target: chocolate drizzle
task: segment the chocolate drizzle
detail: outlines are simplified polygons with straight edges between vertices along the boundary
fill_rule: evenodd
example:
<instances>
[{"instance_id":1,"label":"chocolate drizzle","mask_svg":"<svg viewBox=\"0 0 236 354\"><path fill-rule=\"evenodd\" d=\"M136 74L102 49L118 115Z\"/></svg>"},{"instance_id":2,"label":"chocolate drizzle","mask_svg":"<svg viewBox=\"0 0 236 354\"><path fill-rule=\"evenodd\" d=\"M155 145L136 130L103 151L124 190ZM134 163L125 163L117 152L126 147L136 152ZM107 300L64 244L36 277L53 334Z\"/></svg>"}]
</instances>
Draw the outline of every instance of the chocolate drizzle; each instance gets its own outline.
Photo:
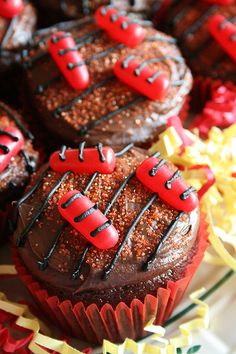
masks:
<instances>
[{"instance_id":1,"label":"chocolate drizzle","mask_svg":"<svg viewBox=\"0 0 236 354\"><path fill-rule=\"evenodd\" d=\"M172 177L168 180L166 181L165 185L166 189L171 189L172 186L171 186L174 181L181 177L181 172L178 170L176 170Z\"/></svg>"},{"instance_id":2,"label":"chocolate drizzle","mask_svg":"<svg viewBox=\"0 0 236 354\"><path fill-rule=\"evenodd\" d=\"M8 147L6 145L0 144L0 148L3 152L4 154L8 154L10 151Z\"/></svg>"},{"instance_id":3,"label":"chocolate drizzle","mask_svg":"<svg viewBox=\"0 0 236 354\"><path fill-rule=\"evenodd\" d=\"M43 212L51 198L52 198L54 194L60 186L68 176L71 172L72 171L67 171L67 172L63 174L63 175L58 181L48 195L37 211L33 216L31 220L26 226L17 238L16 243L17 246L20 247L24 246L25 243L27 239L27 235L36 222Z\"/></svg>"},{"instance_id":4,"label":"chocolate drizzle","mask_svg":"<svg viewBox=\"0 0 236 354\"><path fill-rule=\"evenodd\" d=\"M191 186L192 187L190 187L180 195L180 199L182 200L186 200L192 192L195 192L196 190L195 188Z\"/></svg>"},{"instance_id":5,"label":"chocolate drizzle","mask_svg":"<svg viewBox=\"0 0 236 354\"><path fill-rule=\"evenodd\" d=\"M176 228L177 224L184 212L178 212L178 214L175 219L176 220L173 220L168 228L167 232L165 234L162 238L161 240L152 254L150 255L145 263L143 263L142 268L143 271L147 271L149 270L149 266L152 264L161 248L164 243L169 237L175 228Z\"/></svg>"},{"instance_id":6,"label":"chocolate drizzle","mask_svg":"<svg viewBox=\"0 0 236 354\"><path fill-rule=\"evenodd\" d=\"M0 109L4 112L14 121L16 125L22 132L25 137L30 139L33 140L34 138L34 137L30 131L25 128L25 127L20 121L15 114L4 105L5 104L0 103Z\"/></svg>"},{"instance_id":7,"label":"chocolate drizzle","mask_svg":"<svg viewBox=\"0 0 236 354\"><path fill-rule=\"evenodd\" d=\"M187 37L190 35L192 35L197 32L196 31L200 29L201 27L208 19L219 7L218 5L211 5L206 12L193 23L191 25L187 30L183 32L179 40L182 41Z\"/></svg>"},{"instance_id":8,"label":"chocolate drizzle","mask_svg":"<svg viewBox=\"0 0 236 354\"><path fill-rule=\"evenodd\" d=\"M8 132L4 130L0 129L0 136L6 136L10 138L14 141L15 141L15 142L19 140L18 137L15 136L9 132Z\"/></svg>"},{"instance_id":9,"label":"chocolate drizzle","mask_svg":"<svg viewBox=\"0 0 236 354\"><path fill-rule=\"evenodd\" d=\"M32 163L29 156L25 150L21 150L21 153L25 161L26 165L26 171L30 174L32 174L35 170L35 164Z\"/></svg>"},{"instance_id":10,"label":"chocolate drizzle","mask_svg":"<svg viewBox=\"0 0 236 354\"><path fill-rule=\"evenodd\" d=\"M121 244L112 261L105 269L103 273L103 279L107 279L109 275L113 269L129 237L136 226L142 217L144 213L148 210L157 197L157 194L154 194L143 208L136 217L135 219L127 231L127 232Z\"/></svg>"},{"instance_id":11,"label":"chocolate drizzle","mask_svg":"<svg viewBox=\"0 0 236 354\"><path fill-rule=\"evenodd\" d=\"M47 254L42 260L43 261L38 261L38 264L41 271L42 269L42 271L46 269L48 265L49 260L53 253L56 248L57 245L59 241L61 236L67 225L67 223L63 223L65 224L62 224L56 235L55 240L54 240L50 249Z\"/></svg>"}]
</instances>

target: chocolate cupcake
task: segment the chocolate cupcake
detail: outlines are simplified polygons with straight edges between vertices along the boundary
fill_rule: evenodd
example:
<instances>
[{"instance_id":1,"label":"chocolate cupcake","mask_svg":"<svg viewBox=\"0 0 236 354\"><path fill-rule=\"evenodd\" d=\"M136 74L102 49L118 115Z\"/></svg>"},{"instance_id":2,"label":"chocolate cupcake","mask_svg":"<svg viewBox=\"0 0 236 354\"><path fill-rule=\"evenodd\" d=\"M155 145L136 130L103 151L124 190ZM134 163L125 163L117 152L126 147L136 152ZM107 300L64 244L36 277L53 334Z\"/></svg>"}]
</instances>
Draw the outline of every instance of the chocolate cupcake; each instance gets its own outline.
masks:
<instances>
[{"instance_id":1,"label":"chocolate cupcake","mask_svg":"<svg viewBox=\"0 0 236 354\"><path fill-rule=\"evenodd\" d=\"M120 16L114 8L104 7L97 11L96 24L93 17L82 20L59 24L57 27L41 31L35 38L35 46L25 55L26 79L30 99L33 107L40 119L52 136L73 146L85 139L91 145L96 144L97 140L109 145L121 145L133 142L140 144L147 144L153 139L165 128L166 118L171 115L178 114L191 87L192 81L190 72L172 38L150 27L146 28L137 23ZM80 74L82 75L81 88L76 90L71 86ZM100 28L111 24L113 30L108 31ZM76 55L78 62L70 57ZM65 69L63 75L58 68ZM67 82L67 75L72 82ZM128 26L123 28L122 23ZM52 32L56 34L50 36ZM64 49L60 49L61 44Z\"/></svg>"},{"instance_id":2,"label":"chocolate cupcake","mask_svg":"<svg viewBox=\"0 0 236 354\"><path fill-rule=\"evenodd\" d=\"M21 116L4 103L0 102L0 236L1 234L0 241L5 239L10 230L9 229L10 218L13 209L11 203L18 198L19 198L29 180L30 175L34 172L38 163L38 153L33 149L32 142L32 136L23 123Z\"/></svg>"},{"instance_id":3,"label":"chocolate cupcake","mask_svg":"<svg viewBox=\"0 0 236 354\"><path fill-rule=\"evenodd\" d=\"M155 315L159 324L164 321L182 296L203 254L203 238L198 232L200 222L197 197L192 187L187 186L176 169L157 155L149 157L147 151L129 146L116 152L98 143L97 148L86 149L82 143L77 150L67 150L65 146L50 157L50 166L46 166L34 177L23 198L18 204L18 226L13 240L17 247L16 264L20 276L42 308L65 329L72 330L73 334L91 341L101 341L106 338L116 341L122 340L124 335L135 339L142 336L145 322ZM127 308L138 311L129 329L130 315L127 314ZM156 297L160 299L158 311L154 305ZM121 316L120 324L112 324L118 320L117 316ZM88 330L92 322L92 332Z\"/></svg>"},{"instance_id":4,"label":"chocolate cupcake","mask_svg":"<svg viewBox=\"0 0 236 354\"><path fill-rule=\"evenodd\" d=\"M0 5L0 79L1 86L0 93L2 98L9 98L9 91L12 94L14 90L16 79L19 69L19 65L21 61L21 52L30 40L35 29L36 21L36 15L34 7L30 3L21 1L16 2L13 0L2 1L1 1Z\"/></svg>"},{"instance_id":5,"label":"chocolate cupcake","mask_svg":"<svg viewBox=\"0 0 236 354\"><path fill-rule=\"evenodd\" d=\"M188 63L194 74L221 80L236 82L235 61L235 38L234 34L236 29L236 6L235 1L228 0L224 1L210 1L204 0L198 1L186 0L178 1L172 0L170 5L163 16L163 9L168 1L165 0L159 0L156 5L156 14L161 13L162 19L158 17L158 23L163 25L158 28L162 28L172 35L177 38L180 47Z\"/></svg>"}]
</instances>

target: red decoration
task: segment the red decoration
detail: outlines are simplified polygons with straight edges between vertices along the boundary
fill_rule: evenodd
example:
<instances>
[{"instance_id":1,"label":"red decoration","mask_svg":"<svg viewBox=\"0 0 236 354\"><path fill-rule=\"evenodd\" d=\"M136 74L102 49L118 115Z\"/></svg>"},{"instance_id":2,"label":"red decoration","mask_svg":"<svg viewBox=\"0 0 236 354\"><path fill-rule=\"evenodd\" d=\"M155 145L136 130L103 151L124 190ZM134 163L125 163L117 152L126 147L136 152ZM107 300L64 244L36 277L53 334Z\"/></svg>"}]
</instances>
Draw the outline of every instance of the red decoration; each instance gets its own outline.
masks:
<instances>
[{"instance_id":1,"label":"red decoration","mask_svg":"<svg viewBox=\"0 0 236 354\"><path fill-rule=\"evenodd\" d=\"M73 190L64 195L59 202L58 208L61 215L80 233L90 242L96 247L100 249L108 249L114 247L118 241L119 236L117 231L111 223L106 217L98 208L96 204L92 203L87 197L76 190Z\"/></svg>"},{"instance_id":2,"label":"red decoration","mask_svg":"<svg viewBox=\"0 0 236 354\"><path fill-rule=\"evenodd\" d=\"M84 158L80 159L78 149L66 150L64 155L62 158L59 151L54 152L50 157L50 166L54 171L63 172L70 170L76 173L82 173L91 174L97 172L103 174L110 174L114 171L116 162L115 154L112 148L107 147L103 147L101 151L102 153L102 159L97 148L87 148L83 150L83 157Z\"/></svg>"},{"instance_id":3,"label":"red decoration","mask_svg":"<svg viewBox=\"0 0 236 354\"><path fill-rule=\"evenodd\" d=\"M137 23L135 23L127 17L120 14L116 8L109 6L101 6L96 10L95 17L97 25L101 28L106 31L111 38L120 43L122 43L131 48L138 46L144 39L146 30Z\"/></svg>"},{"instance_id":4,"label":"red decoration","mask_svg":"<svg viewBox=\"0 0 236 354\"><path fill-rule=\"evenodd\" d=\"M0 17L10 19L18 15L22 12L24 7L24 3L23 0L0 0Z\"/></svg>"},{"instance_id":5,"label":"red decoration","mask_svg":"<svg viewBox=\"0 0 236 354\"><path fill-rule=\"evenodd\" d=\"M183 152L186 146L191 146L193 143L192 139L187 135L180 119L178 116L172 116L167 119L167 126L170 127L174 127L175 129L182 141L182 145L180 147Z\"/></svg>"},{"instance_id":6,"label":"red decoration","mask_svg":"<svg viewBox=\"0 0 236 354\"><path fill-rule=\"evenodd\" d=\"M78 51L73 49L76 48L76 44L70 33L61 32L57 32L51 36L48 42L48 49L50 54L65 78L74 89L79 90L83 90L88 87L90 81L87 67Z\"/></svg>"},{"instance_id":7,"label":"red decoration","mask_svg":"<svg viewBox=\"0 0 236 354\"><path fill-rule=\"evenodd\" d=\"M195 118L190 126L191 129L198 128L201 136L207 137L210 129L214 126L221 128L225 128L235 123L236 123L236 92L230 90L224 86L221 86L214 91L212 96L212 100L207 102L204 108L202 113Z\"/></svg>"},{"instance_id":8,"label":"red decoration","mask_svg":"<svg viewBox=\"0 0 236 354\"><path fill-rule=\"evenodd\" d=\"M152 100L162 100L168 93L170 87L170 83L168 78L163 74L144 65L149 63L142 62L144 63L139 62L132 56L122 59L117 62L114 67L114 72L117 77L123 82L134 89L147 97Z\"/></svg>"},{"instance_id":9,"label":"red decoration","mask_svg":"<svg viewBox=\"0 0 236 354\"><path fill-rule=\"evenodd\" d=\"M173 171L165 163L165 161L155 157L150 157L142 162L142 164L137 168L136 175L139 180L149 189L158 194L161 199L168 204L174 208L182 211L189 212L195 209L198 205L199 201L196 193L192 192L188 193L184 193L188 190L193 192L193 188L190 189L182 178L179 177L171 181L174 175Z\"/></svg>"},{"instance_id":10,"label":"red decoration","mask_svg":"<svg viewBox=\"0 0 236 354\"><path fill-rule=\"evenodd\" d=\"M226 5L229 5L234 3L236 1L234 0L204 0L204 2L206 2L210 4Z\"/></svg>"},{"instance_id":11,"label":"red decoration","mask_svg":"<svg viewBox=\"0 0 236 354\"><path fill-rule=\"evenodd\" d=\"M204 170L207 180L207 182L202 186L198 192L198 193L199 201L209 189L215 182L215 177L213 172L209 166L207 165L195 165L190 168L190 170Z\"/></svg>"},{"instance_id":12,"label":"red decoration","mask_svg":"<svg viewBox=\"0 0 236 354\"><path fill-rule=\"evenodd\" d=\"M12 127L8 127L1 131L0 132L0 172L1 172L6 168L10 161L12 157L13 157L18 154L24 144L24 138L22 134L19 130L19 129Z\"/></svg>"},{"instance_id":13,"label":"red decoration","mask_svg":"<svg viewBox=\"0 0 236 354\"><path fill-rule=\"evenodd\" d=\"M34 335L32 331L25 329L16 325L16 316L13 315L2 310L0 310L0 343L1 353L27 353L31 352L26 348L31 341Z\"/></svg>"},{"instance_id":14,"label":"red decoration","mask_svg":"<svg viewBox=\"0 0 236 354\"><path fill-rule=\"evenodd\" d=\"M236 26L227 20L224 16L220 15L214 15L209 19L208 26L209 30L211 34L224 50L230 55L232 59L236 60Z\"/></svg>"}]
</instances>

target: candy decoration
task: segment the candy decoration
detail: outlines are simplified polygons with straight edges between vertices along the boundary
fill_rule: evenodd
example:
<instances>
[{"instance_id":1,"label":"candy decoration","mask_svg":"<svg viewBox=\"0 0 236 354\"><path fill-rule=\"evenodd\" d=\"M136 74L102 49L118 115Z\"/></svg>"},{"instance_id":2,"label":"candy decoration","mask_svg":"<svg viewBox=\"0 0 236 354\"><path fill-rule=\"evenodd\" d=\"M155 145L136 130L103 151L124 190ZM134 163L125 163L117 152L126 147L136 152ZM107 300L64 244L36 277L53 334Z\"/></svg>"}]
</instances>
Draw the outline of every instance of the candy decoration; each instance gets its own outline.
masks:
<instances>
[{"instance_id":1,"label":"candy decoration","mask_svg":"<svg viewBox=\"0 0 236 354\"><path fill-rule=\"evenodd\" d=\"M20 14L23 10L24 6L23 0L0 0L0 17L11 19L16 16Z\"/></svg>"},{"instance_id":2,"label":"candy decoration","mask_svg":"<svg viewBox=\"0 0 236 354\"><path fill-rule=\"evenodd\" d=\"M97 148L89 148L83 149L83 144L81 144L79 149L75 149L67 150L65 146L62 147L61 151L57 151L53 153L50 157L50 167L55 171L64 173L69 170L75 173L84 173L91 174L97 172L103 174L111 174L114 170L116 161L115 154L112 148L106 147L102 147L102 145L98 144Z\"/></svg>"},{"instance_id":3,"label":"candy decoration","mask_svg":"<svg viewBox=\"0 0 236 354\"><path fill-rule=\"evenodd\" d=\"M193 144L193 140L188 136L185 130L179 117L177 116L172 116L167 119L167 126L170 127L174 127L177 133L181 139L182 140L182 144L180 147L182 151L184 150L186 146L190 146Z\"/></svg>"},{"instance_id":4,"label":"candy decoration","mask_svg":"<svg viewBox=\"0 0 236 354\"><path fill-rule=\"evenodd\" d=\"M127 85L131 87L135 90L152 100L160 100L164 98L168 93L170 86L170 81L161 71L157 71L146 66L150 63L160 62L158 58L141 63L136 60L134 56L129 56L120 60L115 64L114 68L114 72L117 77L123 82Z\"/></svg>"},{"instance_id":5,"label":"candy decoration","mask_svg":"<svg viewBox=\"0 0 236 354\"><path fill-rule=\"evenodd\" d=\"M232 59L236 60L236 26L227 20L224 16L220 15L214 15L209 19L208 26L209 30L211 34L225 51L232 57Z\"/></svg>"},{"instance_id":6,"label":"candy decoration","mask_svg":"<svg viewBox=\"0 0 236 354\"><path fill-rule=\"evenodd\" d=\"M95 17L97 25L101 28L106 31L111 38L120 43L122 43L131 48L138 46L144 39L146 30L137 23L125 16L112 6L101 6L96 10Z\"/></svg>"},{"instance_id":7,"label":"candy decoration","mask_svg":"<svg viewBox=\"0 0 236 354\"><path fill-rule=\"evenodd\" d=\"M59 32L51 36L48 42L48 49L53 59L56 63L58 67L63 74L65 78L69 83L75 90L83 90L88 87L90 82L89 75L87 67L78 51L76 47L76 43L72 37L71 33Z\"/></svg>"},{"instance_id":8,"label":"candy decoration","mask_svg":"<svg viewBox=\"0 0 236 354\"><path fill-rule=\"evenodd\" d=\"M137 168L136 175L139 180L149 189L154 192L158 194L160 198L174 208L181 211L189 212L195 209L198 205L198 201L197 194L192 192L196 190L192 187L188 187L186 183L181 179L181 175L178 170L174 172L166 165L166 161L157 157L150 157L142 162L140 166Z\"/></svg>"},{"instance_id":9,"label":"candy decoration","mask_svg":"<svg viewBox=\"0 0 236 354\"><path fill-rule=\"evenodd\" d=\"M106 217L98 208L97 204L92 203L85 195L76 190L73 190L64 195L59 202L58 208L61 215L79 232L90 242L96 247L100 249L108 249L114 247L118 241L119 236L117 231L112 224Z\"/></svg>"},{"instance_id":10,"label":"candy decoration","mask_svg":"<svg viewBox=\"0 0 236 354\"><path fill-rule=\"evenodd\" d=\"M225 86L221 86L216 89L213 93L211 101L207 102L201 114L200 114L195 118L190 126L191 129L198 128L200 135L204 137L208 137L208 134L212 126L215 126L220 128L224 128L228 127L236 122L236 92L232 91Z\"/></svg>"},{"instance_id":11,"label":"candy decoration","mask_svg":"<svg viewBox=\"0 0 236 354\"><path fill-rule=\"evenodd\" d=\"M12 157L14 157L21 149L24 144L24 138L20 130L14 127L8 127L3 130L0 130L0 172L2 172L8 165Z\"/></svg>"}]
</instances>

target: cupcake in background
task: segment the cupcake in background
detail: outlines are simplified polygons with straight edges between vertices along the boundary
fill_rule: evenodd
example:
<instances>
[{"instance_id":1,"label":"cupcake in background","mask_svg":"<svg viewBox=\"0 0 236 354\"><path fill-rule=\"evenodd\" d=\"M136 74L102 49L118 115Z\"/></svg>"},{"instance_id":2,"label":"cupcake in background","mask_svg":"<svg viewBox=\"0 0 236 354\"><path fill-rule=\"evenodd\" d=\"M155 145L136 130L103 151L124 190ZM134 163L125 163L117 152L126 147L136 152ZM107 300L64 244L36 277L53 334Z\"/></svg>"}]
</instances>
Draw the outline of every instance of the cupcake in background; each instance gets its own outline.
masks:
<instances>
[{"instance_id":1,"label":"cupcake in background","mask_svg":"<svg viewBox=\"0 0 236 354\"><path fill-rule=\"evenodd\" d=\"M193 188L185 184L176 168L157 154L149 156L146 150L135 148L130 144L126 148L113 150L100 144L95 148L86 148L85 144L80 144L79 149L68 149L64 146L50 156L50 163L34 175L25 195L18 204L18 216L17 229L14 236L14 258L19 275L40 307L52 321L78 338L100 343L105 339L115 342L122 342L126 337L137 339L144 336L143 326L152 318L156 318L155 323L161 324L166 320L181 299L191 279L203 256L207 243L207 235L204 223L200 219L197 196Z\"/></svg>"},{"instance_id":2,"label":"cupcake in background","mask_svg":"<svg viewBox=\"0 0 236 354\"><path fill-rule=\"evenodd\" d=\"M75 146L84 139L91 145L96 144L97 140L109 145L124 145L132 142L141 145L149 145L165 127L167 117L179 113L191 88L192 82L192 76L172 37L167 36L151 27L145 27L145 23L138 23L125 16L121 16L115 8L102 7L97 10L95 17L59 24L36 33L32 47L29 51L25 53L24 61L26 69L27 105L29 98L33 110L47 130L51 140L55 139L55 146L58 142L66 142L71 146Z\"/></svg>"},{"instance_id":3,"label":"cupcake in background","mask_svg":"<svg viewBox=\"0 0 236 354\"><path fill-rule=\"evenodd\" d=\"M11 221L13 210L12 202L19 198L29 180L30 175L35 171L38 163L39 157L38 153L34 149L32 143L33 136L31 134L24 125L22 118L17 112L0 101L0 242L4 241L12 230L13 225Z\"/></svg>"},{"instance_id":4,"label":"cupcake in background","mask_svg":"<svg viewBox=\"0 0 236 354\"><path fill-rule=\"evenodd\" d=\"M151 17L151 7L155 0L111 0L82 0L78 1L74 0L35 0L36 5L40 11L39 13L41 22L45 25L49 25L53 23L68 19L78 18L93 14L99 6L104 5L112 5L116 7L121 11L130 12L142 18L147 18ZM45 18L45 14L47 15Z\"/></svg>"},{"instance_id":5,"label":"cupcake in background","mask_svg":"<svg viewBox=\"0 0 236 354\"><path fill-rule=\"evenodd\" d=\"M31 39L36 26L37 17L34 7L28 2L20 0L18 1L10 0L6 1L2 0L0 2L0 77L0 94L2 98L12 101L16 100L15 92L18 75L20 70L21 56L21 52Z\"/></svg>"},{"instance_id":6,"label":"cupcake in background","mask_svg":"<svg viewBox=\"0 0 236 354\"><path fill-rule=\"evenodd\" d=\"M174 0L158 0L155 5L157 28L162 28L177 39L179 45L187 62L194 74L198 76L209 77L223 81L232 81L235 85L236 81L235 61L236 57L235 41L236 21L236 4L234 0L201 0L197 1L187 0L178 1Z\"/></svg>"}]
</instances>

